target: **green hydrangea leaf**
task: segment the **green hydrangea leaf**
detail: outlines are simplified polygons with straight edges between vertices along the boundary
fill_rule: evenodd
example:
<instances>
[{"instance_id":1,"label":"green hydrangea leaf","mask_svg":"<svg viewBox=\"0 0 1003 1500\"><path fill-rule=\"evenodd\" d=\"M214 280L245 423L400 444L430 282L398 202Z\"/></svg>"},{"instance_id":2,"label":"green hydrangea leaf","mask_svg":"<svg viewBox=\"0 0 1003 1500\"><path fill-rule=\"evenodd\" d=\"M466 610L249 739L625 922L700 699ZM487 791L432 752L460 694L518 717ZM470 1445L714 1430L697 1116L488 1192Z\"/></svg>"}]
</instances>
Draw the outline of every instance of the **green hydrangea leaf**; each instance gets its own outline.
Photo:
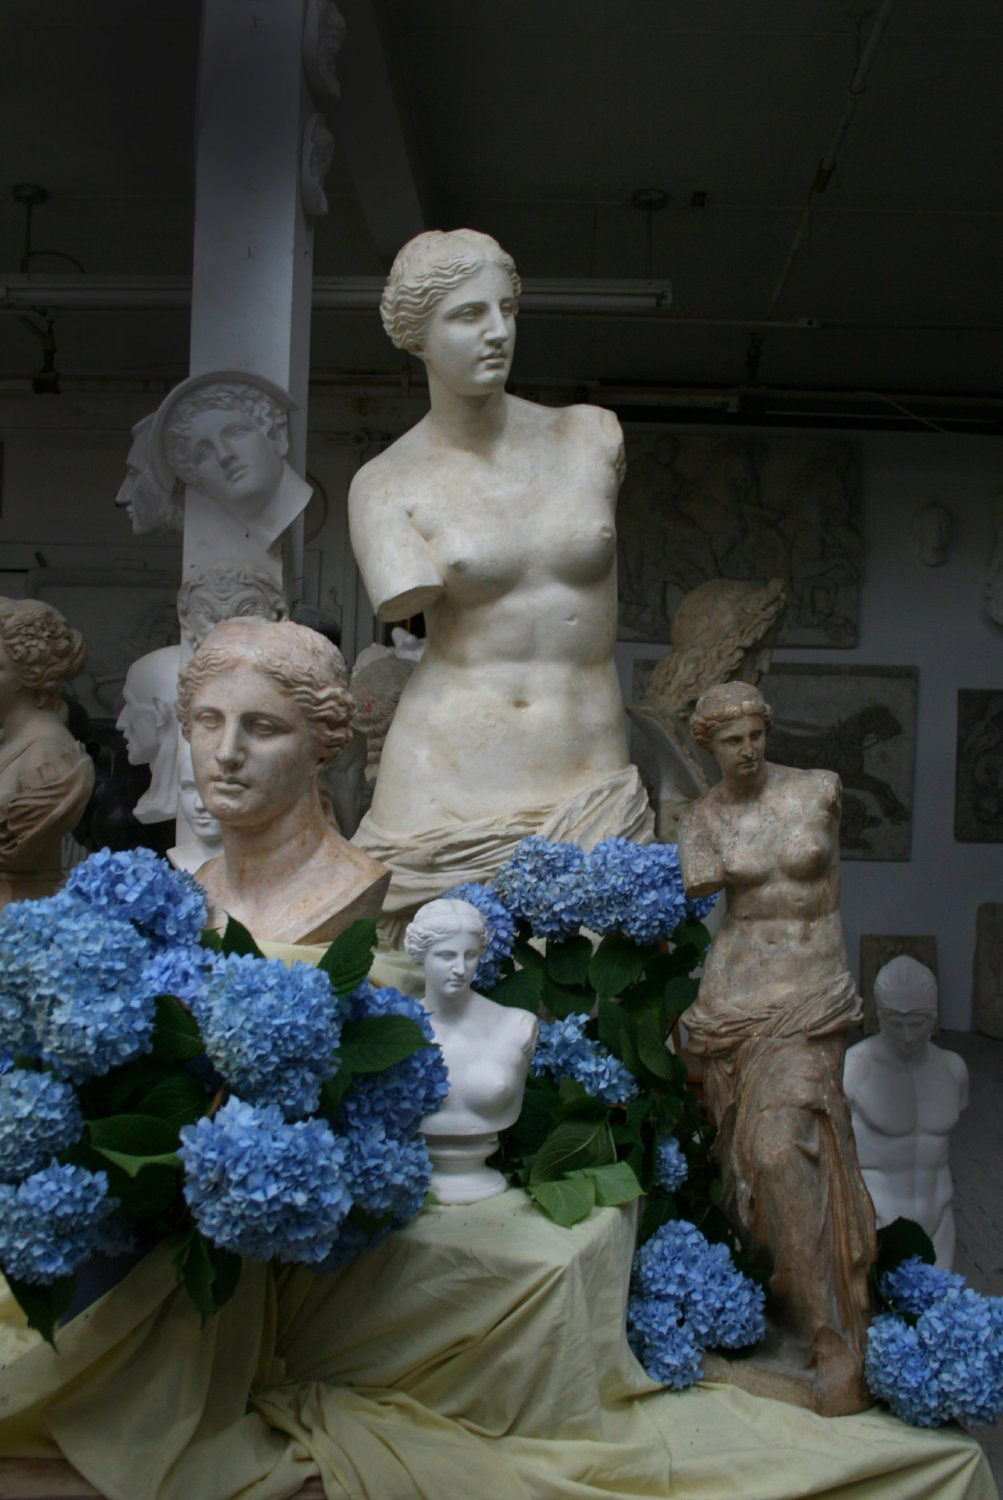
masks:
<instances>
[{"instance_id":1,"label":"green hydrangea leaf","mask_svg":"<svg viewBox=\"0 0 1003 1500\"><path fill-rule=\"evenodd\" d=\"M530 1167L530 1183L554 1181L570 1171L580 1167L602 1165L615 1160L615 1149L607 1120L603 1119L563 1120L555 1126L533 1157Z\"/></svg>"},{"instance_id":2,"label":"green hydrangea leaf","mask_svg":"<svg viewBox=\"0 0 1003 1500\"><path fill-rule=\"evenodd\" d=\"M589 982L600 996L611 997L619 994L638 978L643 971L647 954L645 949L640 947L630 939L620 934L612 934L603 938L591 959L588 971Z\"/></svg>"},{"instance_id":3,"label":"green hydrangea leaf","mask_svg":"<svg viewBox=\"0 0 1003 1500\"><path fill-rule=\"evenodd\" d=\"M415 1021L401 1015L374 1016L346 1022L342 1031L340 1049L341 1063L355 1074L369 1074L383 1071L423 1048L434 1045L428 1041Z\"/></svg>"},{"instance_id":4,"label":"green hydrangea leaf","mask_svg":"<svg viewBox=\"0 0 1003 1500\"><path fill-rule=\"evenodd\" d=\"M153 1050L156 1057L165 1064L174 1064L190 1060L204 1053L204 1045L194 1016L179 1000L171 996L157 996L155 1003L155 1020L153 1036Z\"/></svg>"},{"instance_id":5,"label":"green hydrangea leaf","mask_svg":"<svg viewBox=\"0 0 1003 1500\"><path fill-rule=\"evenodd\" d=\"M497 986L491 991L490 998L497 1003L516 1008L522 1008L534 1014L538 1012L543 995L544 975L542 968L534 968L517 969L499 981Z\"/></svg>"},{"instance_id":6,"label":"green hydrangea leaf","mask_svg":"<svg viewBox=\"0 0 1003 1500\"><path fill-rule=\"evenodd\" d=\"M198 1230L192 1230L172 1259L172 1265L178 1278L182 1281L199 1314L202 1326L232 1296L238 1282L241 1268L240 1256L212 1245Z\"/></svg>"},{"instance_id":7,"label":"green hydrangea leaf","mask_svg":"<svg viewBox=\"0 0 1003 1500\"><path fill-rule=\"evenodd\" d=\"M317 965L327 975L336 994L340 997L348 995L368 977L376 944L376 922L367 918L355 921L342 933L334 939Z\"/></svg>"},{"instance_id":8,"label":"green hydrangea leaf","mask_svg":"<svg viewBox=\"0 0 1003 1500\"><path fill-rule=\"evenodd\" d=\"M150 1157L175 1151L178 1143L178 1129L166 1120L153 1115L130 1113L116 1115L87 1122L87 1132L90 1143L96 1149L106 1149L132 1156Z\"/></svg>"},{"instance_id":9,"label":"green hydrangea leaf","mask_svg":"<svg viewBox=\"0 0 1003 1500\"><path fill-rule=\"evenodd\" d=\"M568 1228L586 1217L591 1211L596 1201L596 1187L591 1179L582 1177L553 1181L531 1182L528 1187L528 1192L551 1219L562 1227Z\"/></svg>"},{"instance_id":10,"label":"green hydrangea leaf","mask_svg":"<svg viewBox=\"0 0 1003 1500\"><path fill-rule=\"evenodd\" d=\"M560 942L548 940L546 950L546 970L549 977L558 984L566 986L581 986L586 982L593 951L591 942L584 935L577 935Z\"/></svg>"},{"instance_id":11,"label":"green hydrangea leaf","mask_svg":"<svg viewBox=\"0 0 1003 1500\"><path fill-rule=\"evenodd\" d=\"M225 955L232 955L263 957L264 956L247 928L233 917L228 915L219 950Z\"/></svg>"},{"instance_id":12,"label":"green hydrangea leaf","mask_svg":"<svg viewBox=\"0 0 1003 1500\"><path fill-rule=\"evenodd\" d=\"M205 1091L199 1082L189 1074L179 1073L157 1083L140 1101L139 1108L141 1113L162 1118L176 1129L198 1119L207 1109L208 1101Z\"/></svg>"},{"instance_id":13,"label":"green hydrangea leaf","mask_svg":"<svg viewBox=\"0 0 1003 1500\"><path fill-rule=\"evenodd\" d=\"M76 1278L71 1274L44 1285L21 1281L11 1277L7 1277L7 1285L26 1318L29 1326L36 1331L55 1349L55 1325L71 1306L75 1292Z\"/></svg>"},{"instance_id":14,"label":"green hydrangea leaf","mask_svg":"<svg viewBox=\"0 0 1003 1500\"><path fill-rule=\"evenodd\" d=\"M643 1189L635 1173L626 1161L617 1161L602 1166L583 1168L571 1175L588 1177L595 1184L596 1206L619 1206L641 1196Z\"/></svg>"}]
</instances>

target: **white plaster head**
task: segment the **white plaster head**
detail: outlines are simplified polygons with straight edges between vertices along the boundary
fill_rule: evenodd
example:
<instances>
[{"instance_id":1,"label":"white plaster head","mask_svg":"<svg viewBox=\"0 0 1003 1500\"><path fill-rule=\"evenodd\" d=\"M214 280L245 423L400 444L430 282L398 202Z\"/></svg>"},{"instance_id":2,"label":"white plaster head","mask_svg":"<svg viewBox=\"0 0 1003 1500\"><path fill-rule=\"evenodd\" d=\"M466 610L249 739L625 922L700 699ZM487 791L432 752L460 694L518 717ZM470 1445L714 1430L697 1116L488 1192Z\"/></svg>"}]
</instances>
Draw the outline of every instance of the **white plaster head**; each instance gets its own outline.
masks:
<instances>
[{"instance_id":1,"label":"white plaster head","mask_svg":"<svg viewBox=\"0 0 1003 1500\"><path fill-rule=\"evenodd\" d=\"M920 561L927 566L938 566L943 564L947 558L953 531L954 522L952 514L948 508L936 502L932 502L917 510L912 520L912 533L917 545L917 553Z\"/></svg>"},{"instance_id":2,"label":"white plaster head","mask_svg":"<svg viewBox=\"0 0 1003 1500\"><path fill-rule=\"evenodd\" d=\"M178 681L179 650L176 645L158 649L139 658L128 670L122 692L124 704L115 725L126 737L129 764L151 764L157 760L165 739L176 740L174 705Z\"/></svg>"},{"instance_id":3,"label":"white plaster head","mask_svg":"<svg viewBox=\"0 0 1003 1500\"><path fill-rule=\"evenodd\" d=\"M427 903L418 910L404 934L404 949L409 958L425 970L427 991L430 998L458 998L468 993L478 965L490 938L482 913L469 902L453 898L440 898Z\"/></svg>"},{"instance_id":4,"label":"white plaster head","mask_svg":"<svg viewBox=\"0 0 1003 1500\"><path fill-rule=\"evenodd\" d=\"M908 955L899 955L884 965L875 978L874 997L880 1033L895 1054L903 1061L914 1061L924 1052L937 1025L938 988L936 978L928 967Z\"/></svg>"},{"instance_id":5,"label":"white plaster head","mask_svg":"<svg viewBox=\"0 0 1003 1500\"><path fill-rule=\"evenodd\" d=\"M181 586L177 599L178 617L186 639L196 651L211 629L224 619L258 616L276 622L288 618L288 604L278 584L266 568L248 559L238 559L232 562L218 563L200 570Z\"/></svg>"},{"instance_id":6,"label":"white plaster head","mask_svg":"<svg viewBox=\"0 0 1003 1500\"><path fill-rule=\"evenodd\" d=\"M208 858L218 850L222 837L220 823L207 809L196 784L190 746L187 741L182 740L178 755L178 797L180 809L187 823L207 852L204 857Z\"/></svg>"},{"instance_id":7,"label":"white plaster head","mask_svg":"<svg viewBox=\"0 0 1003 1500\"><path fill-rule=\"evenodd\" d=\"M715 736L724 725L745 717L760 718L766 730L772 722L773 713L756 686L739 680L733 680L712 687L702 694L697 701L690 722L690 728L694 741L703 748L712 750Z\"/></svg>"},{"instance_id":8,"label":"white plaster head","mask_svg":"<svg viewBox=\"0 0 1003 1500\"><path fill-rule=\"evenodd\" d=\"M126 475L116 495L115 505L128 511L134 534L140 535L159 530L181 532L183 528L183 488L175 477L171 476L167 484L163 484L152 469L151 440L156 414L151 413L140 420L132 429L132 441L126 462Z\"/></svg>"},{"instance_id":9,"label":"white plaster head","mask_svg":"<svg viewBox=\"0 0 1003 1500\"><path fill-rule=\"evenodd\" d=\"M335 146L334 137L328 129L322 115L318 113L310 117L305 127L301 149L300 184L301 195L305 211L313 217L325 216L330 210L323 185L332 165Z\"/></svg>"},{"instance_id":10,"label":"white plaster head","mask_svg":"<svg viewBox=\"0 0 1003 1500\"><path fill-rule=\"evenodd\" d=\"M308 0L304 21L303 50L304 69L311 88L318 97L340 98L340 86L336 71L336 63L346 35L346 22L334 0Z\"/></svg>"},{"instance_id":11,"label":"white plaster head","mask_svg":"<svg viewBox=\"0 0 1003 1500\"><path fill-rule=\"evenodd\" d=\"M275 384L249 372L223 371L191 377L170 392L157 412L151 442L153 470L164 485L174 476L212 498L240 520L255 520L266 508L282 482L288 448L288 414L295 406L288 394Z\"/></svg>"},{"instance_id":12,"label":"white plaster head","mask_svg":"<svg viewBox=\"0 0 1003 1500\"><path fill-rule=\"evenodd\" d=\"M676 608L671 627L672 652L657 664L644 697L665 697L674 712L687 715L701 693L713 685L735 677L755 687L767 672L786 609L788 595L784 580L776 578L763 585L746 580L710 579L689 592Z\"/></svg>"},{"instance_id":13,"label":"white plaster head","mask_svg":"<svg viewBox=\"0 0 1003 1500\"><path fill-rule=\"evenodd\" d=\"M80 674L86 662L86 653L80 632L71 627L59 611L43 601L32 599L14 600L0 596L0 721L18 699L27 698L34 708L63 714L59 686Z\"/></svg>"},{"instance_id":14,"label":"white plaster head","mask_svg":"<svg viewBox=\"0 0 1003 1500\"><path fill-rule=\"evenodd\" d=\"M423 356L426 324L440 301L487 266L499 267L506 273L511 285L512 297L517 305L521 283L513 260L492 237L479 231L464 228L451 231L425 231L407 242L396 256L381 298L380 313L385 331L395 346L419 357Z\"/></svg>"}]
</instances>

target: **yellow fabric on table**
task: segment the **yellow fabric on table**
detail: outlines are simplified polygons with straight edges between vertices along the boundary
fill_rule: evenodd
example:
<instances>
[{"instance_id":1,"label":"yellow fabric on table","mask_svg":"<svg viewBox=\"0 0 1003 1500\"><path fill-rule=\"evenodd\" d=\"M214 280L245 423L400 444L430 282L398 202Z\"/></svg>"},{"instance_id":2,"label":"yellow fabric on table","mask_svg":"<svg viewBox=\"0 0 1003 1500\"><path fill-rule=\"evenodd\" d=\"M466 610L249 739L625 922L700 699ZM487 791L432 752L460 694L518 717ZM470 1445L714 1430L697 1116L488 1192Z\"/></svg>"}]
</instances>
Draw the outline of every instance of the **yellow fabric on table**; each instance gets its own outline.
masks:
<instances>
[{"instance_id":1,"label":"yellow fabric on table","mask_svg":"<svg viewBox=\"0 0 1003 1500\"><path fill-rule=\"evenodd\" d=\"M284 1500L318 1472L329 1500L630 1500L659 1496L682 1500L934 1500L992 1500L996 1493L980 1448L957 1430L917 1431L878 1411L832 1421L725 1386L701 1385L678 1395L649 1382L628 1350L622 1328L635 1215L628 1210L600 1209L570 1231L555 1227L519 1190L472 1206L430 1209L368 1254L329 1276L246 1264L235 1297L200 1331L196 1312L171 1276L169 1243L150 1254L119 1285L59 1332L59 1354L38 1343L0 1372L0 1453L21 1456L64 1454L109 1500Z\"/></svg>"}]
</instances>

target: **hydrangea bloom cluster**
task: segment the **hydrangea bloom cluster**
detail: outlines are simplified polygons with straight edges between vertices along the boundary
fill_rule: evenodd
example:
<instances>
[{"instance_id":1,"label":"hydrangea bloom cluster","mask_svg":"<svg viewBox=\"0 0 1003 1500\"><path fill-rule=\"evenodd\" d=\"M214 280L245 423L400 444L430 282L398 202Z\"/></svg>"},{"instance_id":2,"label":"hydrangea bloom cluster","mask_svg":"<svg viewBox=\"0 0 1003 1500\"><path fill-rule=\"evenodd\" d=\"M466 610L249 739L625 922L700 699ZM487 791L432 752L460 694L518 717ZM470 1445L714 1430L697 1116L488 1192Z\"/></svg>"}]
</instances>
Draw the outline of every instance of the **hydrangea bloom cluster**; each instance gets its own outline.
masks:
<instances>
[{"instance_id":1,"label":"hydrangea bloom cluster","mask_svg":"<svg viewBox=\"0 0 1003 1500\"><path fill-rule=\"evenodd\" d=\"M672 1136L663 1136L656 1142L655 1182L672 1193L684 1183L688 1175L688 1164L677 1139Z\"/></svg>"},{"instance_id":2,"label":"hydrangea bloom cluster","mask_svg":"<svg viewBox=\"0 0 1003 1500\"><path fill-rule=\"evenodd\" d=\"M83 1133L83 1120L74 1090L69 1084L47 1073L15 1069L0 1076L0 1182L16 1182L36 1172L59 1152L74 1144Z\"/></svg>"},{"instance_id":3,"label":"hydrangea bloom cluster","mask_svg":"<svg viewBox=\"0 0 1003 1500\"><path fill-rule=\"evenodd\" d=\"M421 1137L403 1140L389 1133L381 1121L357 1121L344 1135L347 1151L346 1180L354 1202L376 1217L391 1216L395 1222L403 1223L420 1210L427 1189L431 1170L426 1144Z\"/></svg>"},{"instance_id":4,"label":"hydrangea bloom cluster","mask_svg":"<svg viewBox=\"0 0 1003 1500\"><path fill-rule=\"evenodd\" d=\"M445 892L444 899L457 899L465 901L476 907L484 919L488 935L488 943L473 978L474 990L491 989L499 982L503 965L512 953L515 937L515 923L511 913L495 891L488 887L474 882L464 882Z\"/></svg>"},{"instance_id":5,"label":"hydrangea bloom cluster","mask_svg":"<svg viewBox=\"0 0 1003 1500\"><path fill-rule=\"evenodd\" d=\"M141 977L141 987L150 996L173 995L191 1007L201 997L205 984L215 965L215 955L200 946L161 949L145 962Z\"/></svg>"},{"instance_id":6,"label":"hydrangea bloom cluster","mask_svg":"<svg viewBox=\"0 0 1003 1500\"><path fill-rule=\"evenodd\" d=\"M610 1104L624 1104L639 1094L639 1086L627 1067L601 1044L585 1036L586 1016L574 1013L566 1019L542 1024L530 1069L534 1076L549 1074L555 1078L570 1077L580 1084L589 1095Z\"/></svg>"},{"instance_id":7,"label":"hydrangea bloom cluster","mask_svg":"<svg viewBox=\"0 0 1003 1500\"><path fill-rule=\"evenodd\" d=\"M535 936L562 939L577 933L585 920L585 905L587 894L587 857L584 851L571 844L550 841L537 835L521 840L510 858L495 875L493 884L508 909L515 917L528 923Z\"/></svg>"},{"instance_id":8,"label":"hydrangea bloom cluster","mask_svg":"<svg viewBox=\"0 0 1003 1500\"><path fill-rule=\"evenodd\" d=\"M32 1283L45 1283L72 1273L82 1262L101 1249L108 1248L105 1231L106 1221L118 1203L108 1195L107 1175L73 1166L61 1166L54 1161L16 1185L0 1184L0 1260L8 1277Z\"/></svg>"},{"instance_id":9,"label":"hydrangea bloom cluster","mask_svg":"<svg viewBox=\"0 0 1003 1500\"><path fill-rule=\"evenodd\" d=\"M140 848L128 851L101 850L73 869L66 884L66 891L87 904L97 913L132 922L140 932L164 946L185 946L197 943L206 920L205 895L190 875L176 870L149 849Z\"/></svg>"},{"instance_id":10,"label":"hydrangea bloom cluster","mask_svg":"<svg viewBox=\"0 0 1003 1500\"><path fill-rule=\"evenodd\" d=\"M359 1076L342 1102L338 1126L349 1134L367 1124L382 1123L388 1135L402 1142L412 1136L422 1118L436 1110L449 1092L448 1074L439 1048L423 1048L382 1072ZM433 1034L427 1013L417 1000L391 987L376 989L365 980L349 997L349 1015L353 1020L369 1016L402 1015L416 1022L427 1040L433 1040Z\"/></svg>"},{"instance_id":11,"label":"hydrangea bloom cluster","mask_svg":"<svg viewBox=\"0 0 1003 1500\"><path fill-rule=\"evenodd\" d=\"M686 918L688 911L675 845L660 844L640 845L621 838L608 838L596 846L587 857L587 882L584 906L584 924L600 934L621 932L639 944L646 944L670 937L675 928Z\"/></svg>"},{"instance_id":12,"label":"hydrangea bloom cluster","mask_svg":"<svg viewBox=\"0 0 1003 1500\"><path fill-rule=\"evenodd\" d=\"M963 1286L963 1278L925 1266L914 1258L883 1278L883 1288L906 1315L884 1314L873 1320L868 1331L865 1373L869 1388L903 1421L928 1428L955 1419L977 1424L994 1422L1003 1409L1003 1298L985 1297Z\"/></svg>"},{"instance_id":13,"label":"hydrangea bloom cluster","mask_svg":"<svg viewBox=\"0 0 1003 1500\"><path fill-rule=\"evenodd\" d=\"M346 1178L347 1147L320 1118L288 1123L277 1106L254 1107L233 1095L215 1116L182 1128L180 1153L185 1170L184 1194L200 1230L217 1245L262 1262L274 1257L291 1262L320 1262L330 1253L352 1201Z\"/></svg>"},{"instance_id":14,"label":"hydrangea bloom cluster","mask_svg":"<svg viewBox=\"0 0 1003 1500\"><path fill-rule=\"evenodd\" d=\"M33 1020L34 999L37 986L33 974L33 962L41 956L64 921L71 920L77 905L62 892L52 897L9 904L0 913L0 1034L9 1053L35 1055L38 1049Z\"/></svg>"},{"instance_id":15,"label":"hydrangea bloom cluster","mask_svg":"<svg viewBox=\"0 0 1003 1500\"><path fill-rule=\"evenodd\" d=\"M628 1306L628 1339L649 1375L674 1389L682 1389L700 1377L700 1352L710 1347L739 1348L759 1341L765 1333L764 1291L736 1269L726 1245L709 1243L695 1226L681 1219L664 1224L636 1253L633 1271L634 1292Z\"/></svg>"},{"instance_id":16,"label":"hydrangea bloom cluster","mask_svg":"<svg viewBox=\"0 0 1003 1500\"><path fill-rule=\"evenodd\" d=\"M288 967L279 959L269 960L247 955L216 956L202 990L190 999L210 1060L236 1094L257 1105L277 1105L290 1120L316 1111L323 1082L335 1071L334 1056L340 1038L341 1018L327 975L310 965L297 962Z\"/></svg>"}]
</instances>

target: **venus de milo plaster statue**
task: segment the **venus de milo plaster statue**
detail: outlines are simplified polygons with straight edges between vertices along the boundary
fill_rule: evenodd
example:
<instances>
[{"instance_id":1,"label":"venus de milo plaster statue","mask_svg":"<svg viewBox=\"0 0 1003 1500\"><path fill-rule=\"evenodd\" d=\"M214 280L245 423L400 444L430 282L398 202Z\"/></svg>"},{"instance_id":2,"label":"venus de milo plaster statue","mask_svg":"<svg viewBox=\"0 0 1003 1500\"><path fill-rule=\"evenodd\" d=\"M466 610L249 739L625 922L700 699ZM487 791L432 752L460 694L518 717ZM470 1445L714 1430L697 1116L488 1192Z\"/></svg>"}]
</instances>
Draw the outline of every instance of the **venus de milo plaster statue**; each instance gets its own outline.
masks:
<instances>
[{"instance_id":1,"label":"venus de milo plaster statue","mask_svg":"<svg viewBox=\"0 0 1003 1500\"><path fill-rule=\"evenodd\" d=\"M428 375L430 410L420 422L357 473L349 497L352 545L378 618L396 622L424 611L429 646L403 693L384 747L372 807L354 838L394 872L386 911L403 917L460 879L489 879L520 838L534 833L590 845L611 834L646 841L653 821L635 768L629 763L613 651L616 633L615 503L623 468L622 436L614 415L593 406L549 409L506 394L520 285L512 259L489 236L467 229L419 234L397 254L380 308L391 341L423 359Z\"/></svg>"},{"instance_id":2,"label":"venus de milo plaster statue","mask_svg":"<svg viewBox=\"0 0 1003 1500\"><path fill-rule=\"evenodd\" d=\"M53 607L40 601L0 599L0 908L11 901L46 896L57 889L61 881L61 840L79 822L94 784L94 766L83 748L69 732L58 686L78 675L86 662L82 638Z\"/></svg>"},{"instance_id":3,"label":"venus de milo plaster statue","mask_svg":"<svg viewBox=\"0 0 1003 1500\"><path fill-rule=\"evenodd\" d=\"M344 662L338 649L316 632L292 623L249 618L223 621L212 630L180 675L176 711L189 744L201 803L221 824L222 852L195 872L209 899L211 924L220 927L230 913L259 940L292 943L327 943L359 917L376 917L389 877L365 852L346 843L328 822L318 786L319 769L337 755L349 739L352 707Z\"/></svg>"},{"instance_id":4,"label":"venus de milo plaster statue","mask_svg":"<svg viewBox=\"0 0 1003 1500\"><path fill-rule=\"evenodd\" d=\"M498 1147L498 1131L515 1123L520 1111L529 1064L535 1046L538 1022L529 1012L499 1004L473 991L470 985L488 940L483 915L470 903L455 899L436 899L421 907L405 931L404 944L408 957L425 969L425 1004L449 1073L449 1093L441 1108L421 1122L433 1168L430 1189L442 1203L469 1203L503 1192L508 1184L502 1174L484 1163Z\"/></svg>"},{"instance_id":5,"label":"venus de milo plaster statue","mask_svg":"<svg viewBox=\"0 0 1003 1500\"><path fill-rule=\"evenodd\" d=\"M861 1016L861 1004L848 968L838 906L840 782L833 772L792 769L766 762L765 740L772 713L755 687L737 680L710 689L698 700L690 724L695 741L715 754L723 778L683 814L679 835L680 870L689 896L725 889L727 906L705 963L697 1003L685 1015L689 1048L703 1058L705 1095L718 1127L717 1151L722 1171L725 1209L745 1245L771 1273L768 1305L774 1324L765 1350L777 1383L755 1388L833 1416L863 1409L869 1403L862 1379L862 1355L869 1312L868 1271L875 1254L874 1213L859 1171L849 1111L840 1083L846 1034ZM762 1362L754 1358L730 1377L743 1384Z\"/></svg>"},{"instance_id":6,"label":"venus de milo plaster statue","mask_svg":"<svg viewBox=\"0 0 1003 1500\"><path fill-rule=\"evenodd\" d=\"M929 968L908 955L899 955L881 968L873 985L880 1032L851 1047L846 1055L843 1080L850 1107L863 1178L874 1204L879 1227L902 1217L918 1222L932 1238L938 1266L950 1269L955 1245L952 1180L949 1162L950 1135L968 1101L968 1070L962 1057L930 1044L937 1020L937 981Z\"/></svg>"}]
</instances>

